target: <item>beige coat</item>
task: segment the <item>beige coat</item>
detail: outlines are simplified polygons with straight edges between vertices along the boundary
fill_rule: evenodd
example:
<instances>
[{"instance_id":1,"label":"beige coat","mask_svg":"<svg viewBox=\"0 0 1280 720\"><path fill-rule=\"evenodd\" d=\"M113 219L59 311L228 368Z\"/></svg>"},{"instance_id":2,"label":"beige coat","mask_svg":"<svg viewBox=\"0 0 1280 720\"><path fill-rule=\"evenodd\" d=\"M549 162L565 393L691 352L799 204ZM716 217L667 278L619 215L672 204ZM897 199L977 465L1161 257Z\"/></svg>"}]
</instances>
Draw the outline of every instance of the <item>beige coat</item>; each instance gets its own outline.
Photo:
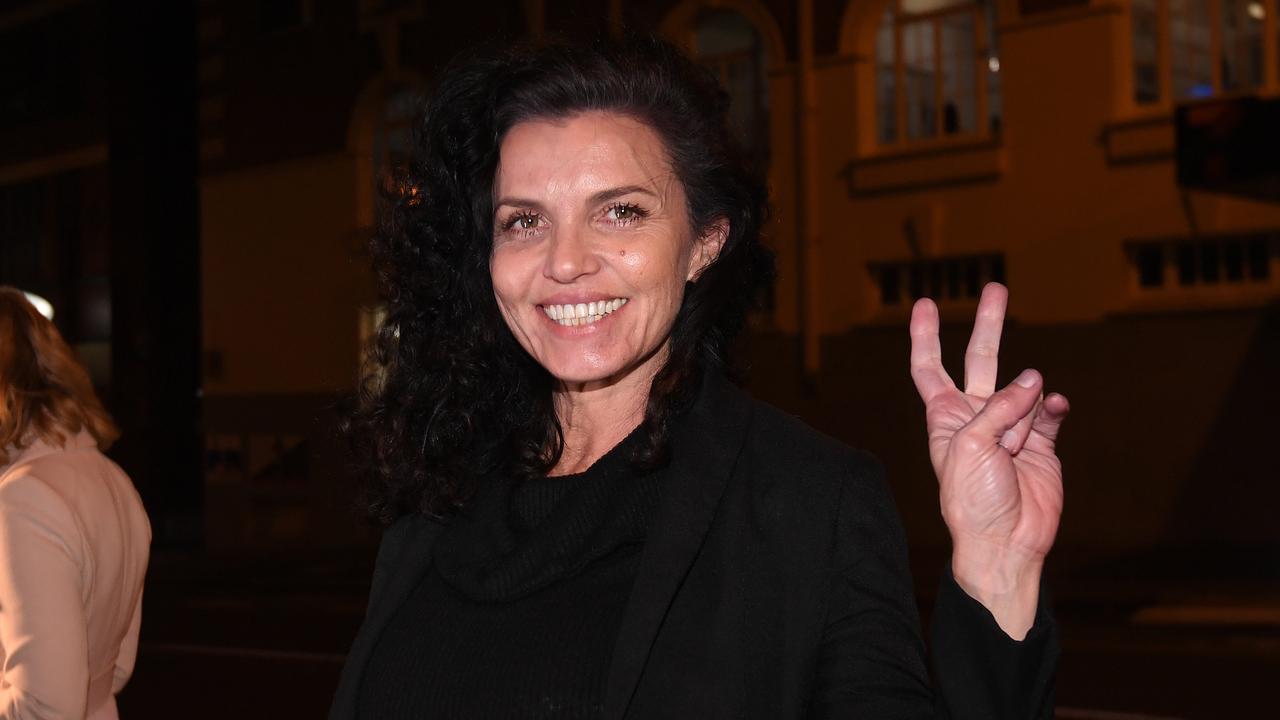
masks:
<instances>
[{"instance_id":1,"label":"beige coat","mask_svg":"<svg viewBox=\"0 0 1280 720\"><path fill-rule=\"evenodd\" d=\"M99 452L92 437L83 432L58 449L38 441L12 456L10 464L0 468L0 720L75 719L110 720L118 717L114 697L129 678L135 662L141 614L142 587L149 555L150 526L139 496L125 472Z\"/></svg>"}]
</instances>

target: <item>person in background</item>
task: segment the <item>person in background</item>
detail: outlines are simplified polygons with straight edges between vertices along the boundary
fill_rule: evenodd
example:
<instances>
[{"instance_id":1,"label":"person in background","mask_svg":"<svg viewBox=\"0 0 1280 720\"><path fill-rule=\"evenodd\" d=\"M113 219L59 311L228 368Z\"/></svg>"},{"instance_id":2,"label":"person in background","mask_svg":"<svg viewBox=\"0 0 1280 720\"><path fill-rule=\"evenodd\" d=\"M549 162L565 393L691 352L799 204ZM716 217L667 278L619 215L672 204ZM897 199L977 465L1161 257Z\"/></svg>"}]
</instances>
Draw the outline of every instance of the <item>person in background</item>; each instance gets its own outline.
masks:
<instances>
[{"instance_id":1,"label":"person in background","mask_svg":"<svg viewBox=\"0 0 1280 720\"><path fill-rule=\"evenodd\" d=\"M40 315L19 290L0 286L0 720L78 719L107 720L119 717L114 699L133 671L140 625L143 582L148 562L151 530L141 499L127 475L102 453L120 434L94 393L90 379L51 321Z\"/></svg>"}]
</instances>

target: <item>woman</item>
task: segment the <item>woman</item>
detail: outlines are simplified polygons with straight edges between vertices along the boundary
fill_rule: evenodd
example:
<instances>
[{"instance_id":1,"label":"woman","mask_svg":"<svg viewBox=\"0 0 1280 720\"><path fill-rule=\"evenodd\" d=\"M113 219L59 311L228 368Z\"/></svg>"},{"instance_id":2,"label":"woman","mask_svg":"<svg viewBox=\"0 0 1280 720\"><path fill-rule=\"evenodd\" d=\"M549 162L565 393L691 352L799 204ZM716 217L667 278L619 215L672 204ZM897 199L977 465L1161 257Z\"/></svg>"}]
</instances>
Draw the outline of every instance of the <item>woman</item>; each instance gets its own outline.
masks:
<instances>
[{"instance_id":1,"label":"woman","mask_svg":"<svg viewBox=\"0 0 1280 720\"><path fill-rule=\"evenodd\" d=\"M115 696L128 680L134 665L140 624L142 591L150 538L149 523L138 495L127 476L102 453L119 434L98 400L87 375L50 321L39 314L18 290L0 286L0 660L0 718L5 720L72 719L110 720L118 717Z\"/></svg>"},{"instance_id":2,"label":"woman","mask_svg":"<svg viewBox=\"0 0 1280 720\"><path fill-rule=\"evenodd\" d=\"M982 295L962 393L941 370L936 307L922 300L912 316L912 373L928 407L929 445L955 550L934 617L935 692L929 684L900 525L878 463L743 395L724 378L725 353L772 267L759 239L766 193L742 163L725 123L726 96L707 75L663 43L644 41L618 47L522 49L461 61L442 76L420 130L416 153L373 249L390 312L377 344L375 372L349 425L365 461L373 516L390 524L380 547L367 618L346 662L332 718L1049 717L1056 648L1052 622L1039 607L1039 575L1061 509L1061 477L1052 441L1068 407L1061 395L1040 398L1041 378L1031 370L995 393L996 355L1007 295L993 284Z\"/></svg>"}]
</instances>

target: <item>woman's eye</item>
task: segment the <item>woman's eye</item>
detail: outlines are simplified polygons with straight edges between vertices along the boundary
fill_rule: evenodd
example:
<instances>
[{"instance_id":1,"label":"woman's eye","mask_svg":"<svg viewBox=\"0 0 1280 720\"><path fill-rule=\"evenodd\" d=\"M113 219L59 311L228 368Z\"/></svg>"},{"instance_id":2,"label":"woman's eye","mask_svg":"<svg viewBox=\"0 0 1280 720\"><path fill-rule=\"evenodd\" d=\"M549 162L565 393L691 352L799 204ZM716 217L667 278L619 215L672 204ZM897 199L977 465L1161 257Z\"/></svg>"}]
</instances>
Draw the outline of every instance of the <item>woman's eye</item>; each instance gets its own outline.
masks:
<instances>
[{"instance_id":1,"label":"woman's eye","mask_svg":"<svg viewBox=\"0 0 1280 720\"><path fill-rule=\"evenodd\" d=\"M638 206L631 204L620 204L612 207L608 210L607 215L610 220L620 225L624 225L629 224L643 218L646 213Z\"/></svg>"},{"instance_id":2,"label":"woman's eye","mask_svg":"<svg viewBox=\"0 0 1280 720\"><path fill-rule=\"evenodd\" d=\"M523 212L512 214L502 225L503 231L513 231L518 234L525 235L531 234L539 229L542 222L541 216L535 213Z\"/></svg>"}]
</instances>

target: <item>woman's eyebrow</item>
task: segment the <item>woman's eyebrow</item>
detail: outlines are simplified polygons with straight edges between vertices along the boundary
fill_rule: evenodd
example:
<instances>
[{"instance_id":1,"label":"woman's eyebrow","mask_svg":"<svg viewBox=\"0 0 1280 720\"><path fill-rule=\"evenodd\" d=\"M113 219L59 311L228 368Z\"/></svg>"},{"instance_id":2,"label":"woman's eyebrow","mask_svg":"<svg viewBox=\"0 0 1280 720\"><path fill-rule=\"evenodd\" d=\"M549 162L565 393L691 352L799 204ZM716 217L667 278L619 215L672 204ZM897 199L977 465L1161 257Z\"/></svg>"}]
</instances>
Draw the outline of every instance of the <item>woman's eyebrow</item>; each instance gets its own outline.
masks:
<instances>
[{"instance_id":1,"label":"woman's eyebrow","mask_svg":"<svg viewBox=\"0 0 1280 720\"><path fill-rule=\"evenodd\" d=\"M515 197L508 197L498 199L493 206L495 210L503 206L525 207L541 211L542 207L541 203L535 200Z\"/></svg>"},{"instance_id":2,"label":"woman's eyebrow","mask_svg":"<svg viewBox=\"0 0 1280 720\"><path fill-rule=\"evenodd\" d=\"M609 201L622 196L635 193L644 194L657 198L659 196L655 192L642 186L634 185L628 185L626 186L621 186L597 192L590 197L589 204L596 204Z\"/></svg>"}]
</instances>

